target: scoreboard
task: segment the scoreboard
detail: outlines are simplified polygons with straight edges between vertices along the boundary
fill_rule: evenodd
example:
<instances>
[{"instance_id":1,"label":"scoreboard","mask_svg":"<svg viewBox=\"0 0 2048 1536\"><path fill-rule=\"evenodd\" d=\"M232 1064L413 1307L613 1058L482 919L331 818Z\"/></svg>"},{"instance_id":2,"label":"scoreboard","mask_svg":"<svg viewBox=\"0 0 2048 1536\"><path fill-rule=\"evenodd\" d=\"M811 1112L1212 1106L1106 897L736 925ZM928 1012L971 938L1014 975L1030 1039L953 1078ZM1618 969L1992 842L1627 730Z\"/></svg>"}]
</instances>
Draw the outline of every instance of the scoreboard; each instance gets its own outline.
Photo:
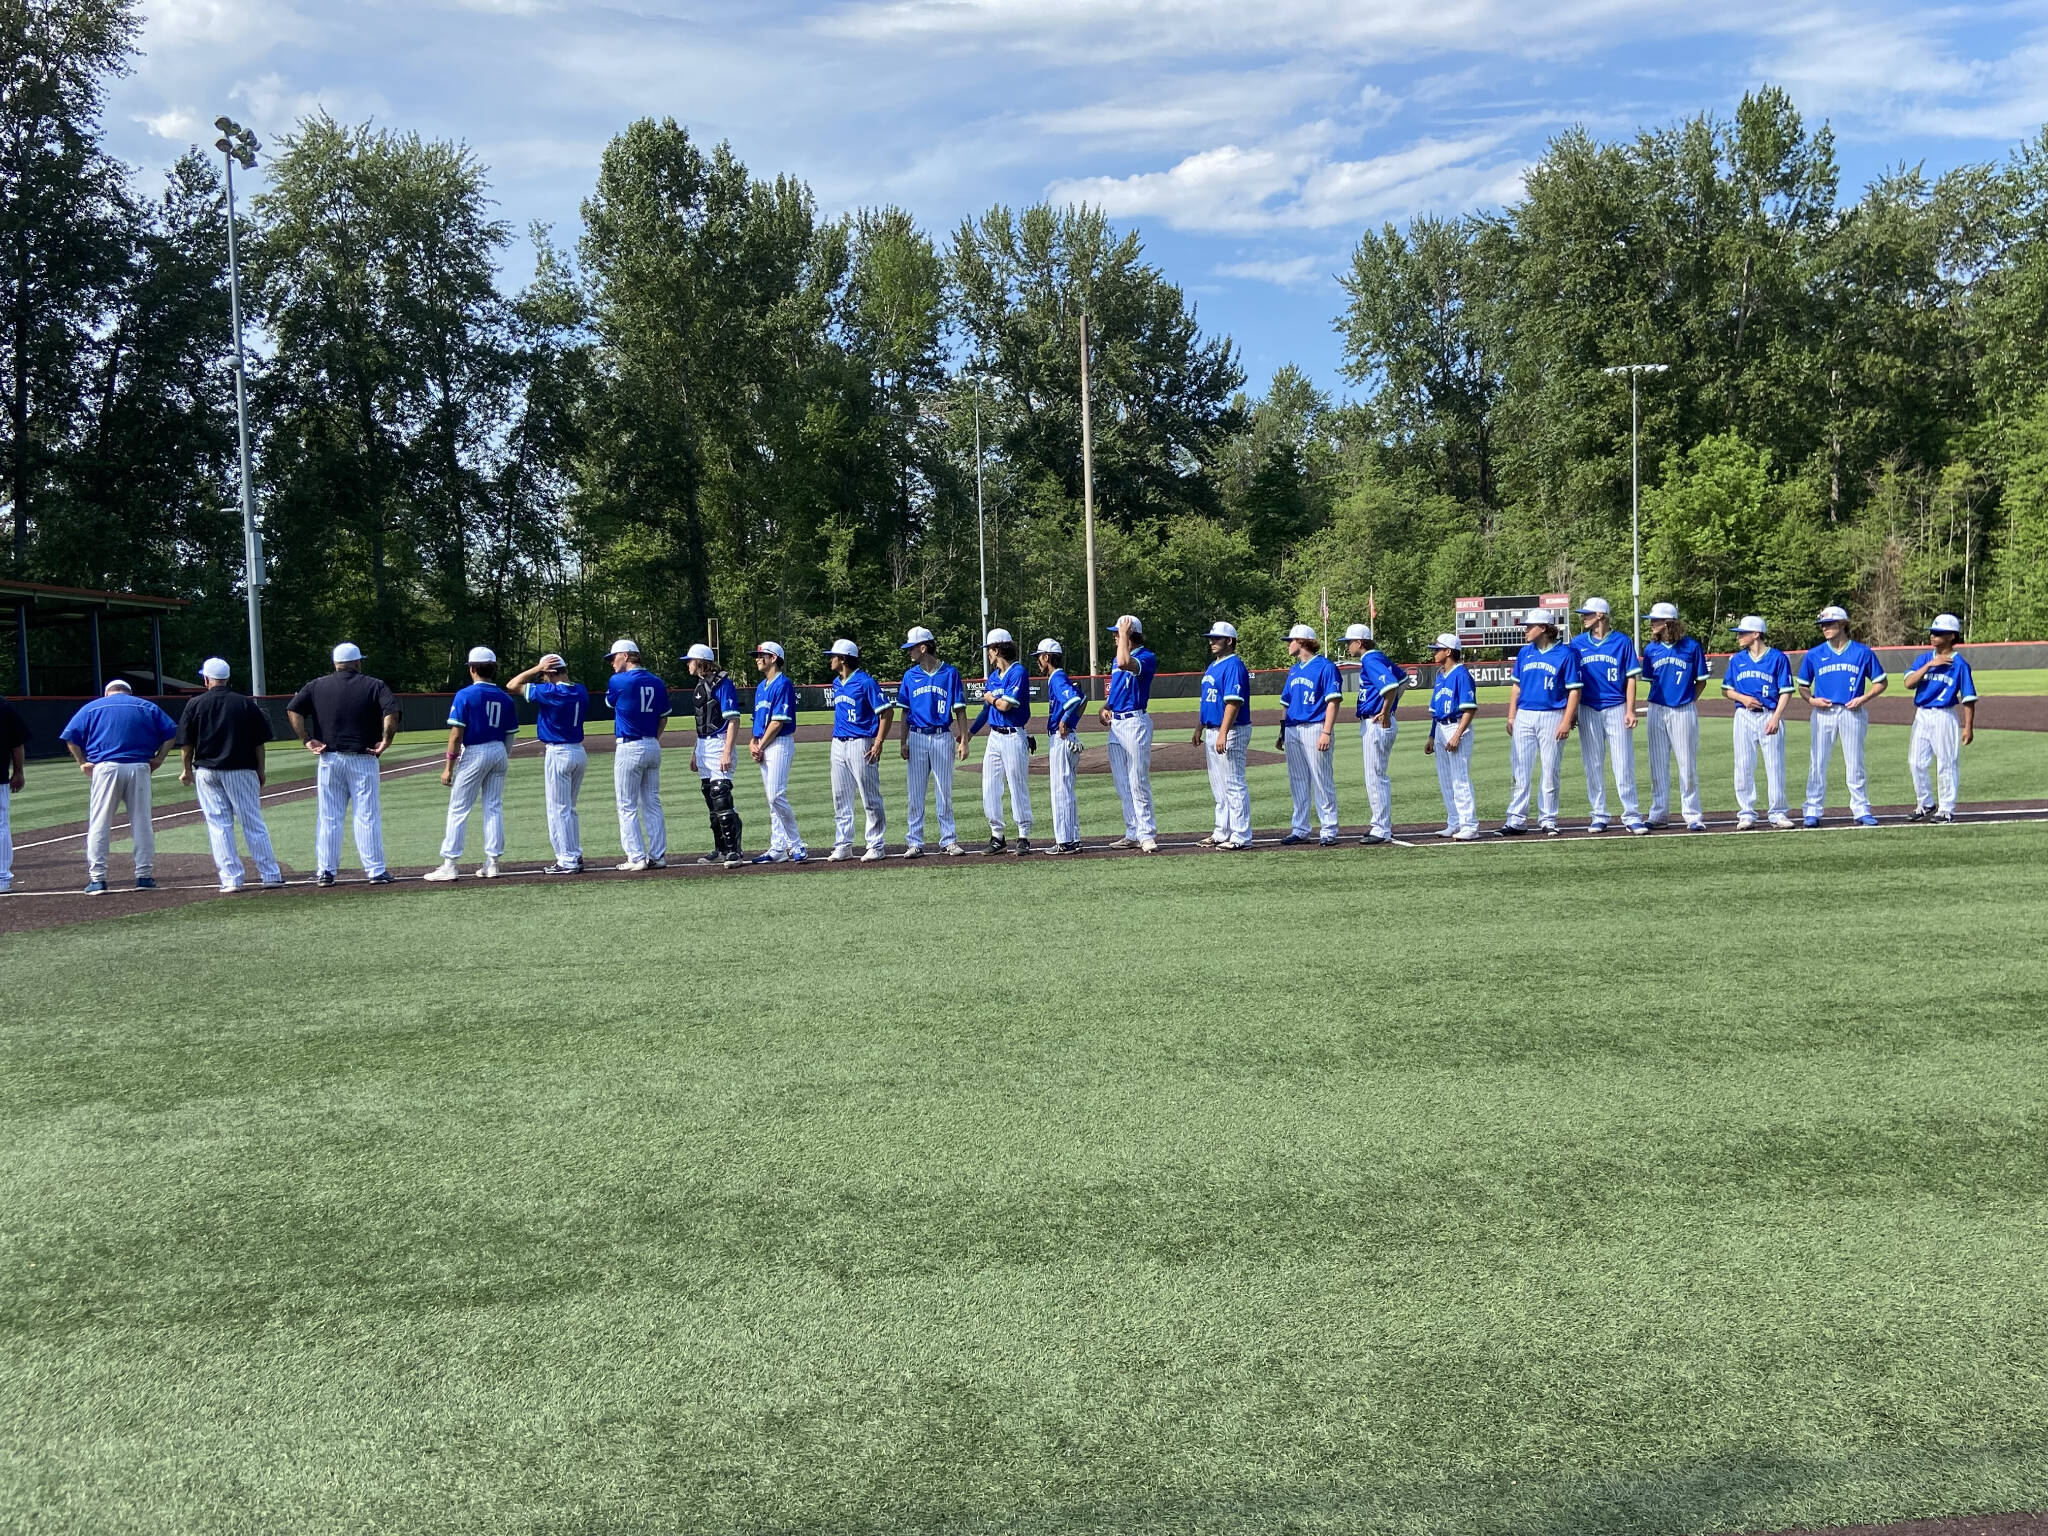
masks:
<instances>
[{"instance_id":1,"label":"scoreboard","mask_svg":"<svg viewBox=\"0 0 2048 1536\"><path fill-rule=\"evenodd\" d=\"M1526 629L1532 613L1538 613L1561 630L1568 628L1567 616L1571 606L1570 594L1561 592L1532 595L1468 597L1455 599L1454 632L1466 648L1520 646L1526 641Z\"/></svg>"}]
</instances>

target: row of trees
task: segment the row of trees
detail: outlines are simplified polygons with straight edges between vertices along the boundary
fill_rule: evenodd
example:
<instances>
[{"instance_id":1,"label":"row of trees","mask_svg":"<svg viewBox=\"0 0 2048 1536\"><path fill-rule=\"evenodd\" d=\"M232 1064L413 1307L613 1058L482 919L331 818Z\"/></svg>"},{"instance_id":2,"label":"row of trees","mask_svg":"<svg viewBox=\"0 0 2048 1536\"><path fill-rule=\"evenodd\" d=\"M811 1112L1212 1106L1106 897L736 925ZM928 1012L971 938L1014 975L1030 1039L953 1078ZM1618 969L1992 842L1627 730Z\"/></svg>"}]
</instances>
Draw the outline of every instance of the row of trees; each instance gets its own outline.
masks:
<instances>
[{"instance_id":1,"label":"row of trees","mask_svg":"<svg viewBox=\"0 0 2048 1536\"><path fill-rule=\"evenodd\" d=\"M1208 334L1132 233L1083 208L996 208L939 239L895 207L824 219L800 180L764 179L671 121L633 123L605 150L573 250L535 229L536 270L515 290L502 279L511 232L493 216L485 168L463 147L315 116L282 138L244 228L271 671L295 680L347 634L397 683L445 686L468 645L564 650L588 670L616 632L667 656L719 624L729 645L772 634L800 651L846 633L872 644L926 621L961 655L980 628L980 506L993 622L1083 643L1078 319L1090 319L1100 589L1106 610L1142 612L1169 665L1196 665L1208 621L1233 616L1264 663L1294 617L1376 615L1391 646L1410 653L1466 593L1563 588L1627 596L1629 396L1604 367L1645 360L1672 366L1644 388L1646 586L1704 621L1754 609L1797 626L1820 601L1845 598L1877 639L1898 639L1936 605L1965 612L1974 638L2048 632L2048 377L2037 344L2048 318L2048 140L1933 181L1901 170L1842 206L1827 132L1808 133L1782 93L1760 91L1736 111L1614 144L1561 136L1502 214L1386 227L1359 240L1338 322L1362 400L1337 405L1292 367L1252 399L1231 341ZM170 637L174 667L206 650L240 654L241 606L222 185L196 150L148 197L99 142L102 94L134 46L133 0L30 0L0 12L15 90L0 94L0 442L11 499L11 569L27 578L192 596Z\"/></svg>"}]
</instances>

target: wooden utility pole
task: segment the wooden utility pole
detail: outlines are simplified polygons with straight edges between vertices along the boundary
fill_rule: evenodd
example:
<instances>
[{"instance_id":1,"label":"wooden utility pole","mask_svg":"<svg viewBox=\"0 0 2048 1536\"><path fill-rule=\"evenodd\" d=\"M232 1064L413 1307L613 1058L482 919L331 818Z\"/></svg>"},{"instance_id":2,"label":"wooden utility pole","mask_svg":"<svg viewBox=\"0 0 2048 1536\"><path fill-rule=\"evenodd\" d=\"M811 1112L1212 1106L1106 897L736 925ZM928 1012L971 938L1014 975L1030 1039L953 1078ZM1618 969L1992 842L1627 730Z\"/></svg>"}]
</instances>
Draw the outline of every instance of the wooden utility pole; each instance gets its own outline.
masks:
<instances>
[{"instance_id":1,"label":"wooden utility pole","mask_svg":"<svg viewBox=\"0 0 2048 1536\"><path fill-rule=\"evenodd\" d=\"M1092 432L1090 398L1088 326L1084 310L1080 318L1080 364L1082 443L1084 506L1084 548L1086 567L1088 643L1088 668L1091 681L1090 692L1092 697L1092 680L1100 675L1099 650L1101 630L1097 608L1092 479Z\"/></svg>"}]
</instances>

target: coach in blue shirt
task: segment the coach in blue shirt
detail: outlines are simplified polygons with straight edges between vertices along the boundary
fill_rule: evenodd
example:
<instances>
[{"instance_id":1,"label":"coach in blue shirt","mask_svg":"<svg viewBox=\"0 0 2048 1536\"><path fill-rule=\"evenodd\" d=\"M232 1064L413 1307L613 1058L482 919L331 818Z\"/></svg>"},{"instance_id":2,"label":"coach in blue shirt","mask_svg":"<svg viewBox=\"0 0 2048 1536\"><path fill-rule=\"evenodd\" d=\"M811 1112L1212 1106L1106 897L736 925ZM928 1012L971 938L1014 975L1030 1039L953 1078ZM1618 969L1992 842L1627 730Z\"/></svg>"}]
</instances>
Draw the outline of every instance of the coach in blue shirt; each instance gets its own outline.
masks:
<instances>
[{"instance_id":1,"label":"coach in blue shirt","mask_svg":"<svg viewBox=\"0 0 2048 1536\"><path fill-rule=\"evenodd\" d=\"M1869 718L1864 707L1887 689L1888 681L1883 666L1870 646L1849 636L1847 611L1831 604L1817 615L1824 642L1807 650L1796 675L1799 693L1811 702L1811 750L1803 820L1804 827L1819 827L1824 812L1828 767L1836 742L1841 744L1852 815L1860 825L1878 826L1869 802L1864 761Z\"/></svg>"},{"instance_id":2,"label":"coach in blue shirt","mask_svg":"<svg viewBox=\"0 0 2048 1536\"><path fill-rule=\"evenodd\" d=\"M155 888L151 776L166 755L177 730L174 721L155 703L134 696L128 683L118 679L107 684L103 696L82 706L60 734L81 771L91 778L87 848L89 877L86 894L105 893L113 824L117 810L125 806L130 816L134 849L135 884L138 889Z\"/></svg>"}]
</instances>

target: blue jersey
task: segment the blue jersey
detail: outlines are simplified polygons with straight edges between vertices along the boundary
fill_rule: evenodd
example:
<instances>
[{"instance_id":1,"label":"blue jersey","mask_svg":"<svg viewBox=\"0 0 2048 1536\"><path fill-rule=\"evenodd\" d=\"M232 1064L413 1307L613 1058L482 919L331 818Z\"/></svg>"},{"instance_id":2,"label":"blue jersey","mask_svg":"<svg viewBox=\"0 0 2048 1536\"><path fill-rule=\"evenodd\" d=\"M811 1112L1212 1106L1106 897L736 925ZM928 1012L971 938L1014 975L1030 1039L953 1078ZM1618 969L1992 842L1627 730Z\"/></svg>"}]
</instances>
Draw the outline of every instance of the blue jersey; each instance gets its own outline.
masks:
<instances>
[{"instance_id":1,"label":"blue jersey","mask_svg":"<svg viewBox=\"0 0 2048 1536\"><path fill-rule=\"evenodd\" d=\"M1974 702L1976 698L1973 675L1969 664L1959 652L1951 652L1951 660L1927 672L1916 687L1914 702L1920 708L1948 708L1958 704ZM1931 648L1915 659L1909 670L1916 670L1937 659Z\"/></svg>"},{"instance_id":2,"label":"blue jersey","mask_svg":"<svg viewBox=\"0 0 2048 1536\"><path fill-rule=\"evenodd\" d=\"M1222 726L1226 704L1235 701L1239 706L1235 721L1236 726L1247 726L1250 685L1249 671L1240 657L1233 653L1213 660L1204 673L1201 686L1199 724L1205 728L1213 729Z\"/></svg>"},{"instance_id":3,"label":"blue jersey","mask_svg":"<svg viewBox=\"0 0 2048 1536\"><path fill-rule=\"evenodd\" d=\"M1807 650L1797 673L1799 682L1806 685L1813 697L1839 706L1862 692L1868 684L1887 676L1873 649L1860 641L1850 640L1839 653L1825 641Z\"/></svg>"},{"instance_id":4,"label":"blue jersey","mask_svg":"<svg viewBox=\"0 0 2048 1536\"><path fill-rule=\"evenodd\" d=\"M1746 649L1739 650L1730 658L1722 680L1723 693L1739 692L1757 700L1765 711L1774 708L1780 696L1792 692L1793 680L1789 662L1783 652L1774 647L1766 647L1761 657L1752 657Z\"/></svg>"},{"instance_id":5,"label":"blue jersey","mask_svg":"<svg viewBox=\"0 0 2048 1536\"><path fill-rule=\"evenodd\" d=\"M1064 725L1070 733L1077 723L1086 698L1072 683L1064 669L1055 668L1048 676L1046 686L1048 703L1047 714L1049 730L1057 731Z\"/></svg>"},{"instance_id":6,"label":"blue jersey","mask_svg":"<svg viewBox=\"0 0 2048 1536\"><path fill-rule=\"evenodd\" d=\"M607 683L606 698L614 714L614 734L620 741L658 738L670 710L668 692L662 680L643 667L612 674Z\"/></svg>"},{"instance_id":7,"label":"blue jersey","mask_svg":"<svg viewBox=\"0 0 2048 1536\"><path fill-rule=\"evenodd\" d=\"M1011 729L1022 729L1029 721L1031 691L1027 672L1021 662L1013 662L987 674L985 679L983 716L991 725Z\"/></svg>"},{"instance_id":8,"label":"blue jersey","mask_svg":"<svg viewBox=\"0 0 2048 1536\"><path fill-rule=\"evenodd\" d=\"M764 738L771 722L780 721L784 728L777 739L793 735L795 727L795 688L786 673L778 673L774 678L764 680L755 687L751 734L756 739Z\"/></svg>"},{"instance_id":9,"label":"blue jersey","mask_svg":"<svg viewBox=\"0 0 2048 1536\"><path fill-rule=\"evenodd\" d=\"M1546 648L1526 643L1518 653L1512 669L1512 679L1520 687L1517 708L1540 711L1563 710L1569 701L1569 694L1582 686L1578 653L1568 646L1554 643Z\"/></svg>"},{"instance_id":10,"label":"blue jersey","mask_svg":"<svg viewBox=\"0 0 2048 1536\"><path fill-rule=\"evenodd\" d=\"M1463 714L1477 710L1476 688L1468 668L1461 661L1439 674L1432 690L1430 707L1431 719L1439 723L1454 723Z\"/></svg>"},{"instance_id":11,"label":"blue jersey","mask_svg":"<svg viewBox=\"0 0 2048 1536\"><path fill-rule=\"evenodd\" d=\"M511 695L494 682L473 682L455 694L451 702L447 724L463 727L465 747L502 743L518 732L517 707Z\"/></svg>"},{"instance_id":12,"label":"blue jersey","mask_svg":"<svg viewBox=\"0 0 2048 1536\"><path fill-rule=\"evenodd\" d=\"M1696 700L1700 687L1712 674L1704 648L1695 637L1683 636L1676 644L1653 640L1644 647L1643 657L1645 672L1649 680L1649 703L1677 709L1690 705Z\"/></svg>"},{"instance_id":13,"label":"blue jersey","mask_svg":"<svg viewBox=\"0 0 2048 1536\"><path fill-rule=\"evenodd\" d=\"M60 734L62 740L80 745L89 762L149 762L176 733L176 724L157 704L131 694L114 693L90 700L73 716Z\"/></svg>"},{"instance_id":14,"label":"blue jersey","mask_svg":"<svg viewBox=\"0 0 2048 1536\"><path fill-rule=\"evenodd\" d=\"M1581 698L1582 707L1603 710L1624 705L1626 701L1626 680L1642 673L1633 642L1627 633L1611 629L1604 640L1597 639L1589 632L1582 632L1571 639L1569 645L1578 659L1583 687Z\"/></svg>"},{"instance_id":15,"label":"blue jersey","mask_svg":"<svg viewBox=\"0 0 2048 1536\"><path fill-rule=\"evenodd\" d=\"M1377 649L1368 649L1360 658L1356 715L1359 720L1375 719L1390 704L1398 700L1399 694L1409 681L1408 674Z\"/></svg>"},{"instance_id":16,"label":"blue jersey","mask_svg":"<svg viewBox=\"0 0 2048 1536\"><path fill-rule=\"evenodd\" d=\"M1138 666L1136 673L1113 666L1107 687L1106 706L1114 715L1147 711L1157 665L1156 655L1148 648L1139 645L1132 650L1130 659Z\"/></svg>"},{"instance_id":17,"label":"blue jersey","mask_svg":"<svg viewBox=\"0 0 2048 1536\"><path fill-rule=\"evenodd\" d=\"M887 702L880 686L864 669L857 669L833 683L830 696L834 712L833 739L870 739L877 733L879 713Z\"/></svg>"},{"instance_id":18,"label":"blue jersey","mask_svg":"<svg viewBox=\"0 0 2048 1536\"><path fill-rule=\"evenodd\" d=\"M964 708L964 688L959 670L950 663L942 663L935 671L927 672L922 666L912 665L904 674L897 691L897 702L904 708L907 729L928 734L950 731L955 715Z\"/></svg>"},{"instance_id":19,"label":"blue jersey","mask_svg":"<svg viewBox=\"0 0 2048 1536\"><path fill-rule=\"evenodd\" d=\"M1283 722L1289 726L1314 723L1322 719L1329 703L1342 695L1342 679L1335 665L1326 657L1317 653L1299 661L1290 668L1283 686Z\"/></svg>"},{"instance_id":20,"label":"blue jersey","mask_svg":"<svg viewBox=\"0 0 2048 1536\"><path fill-rule=\"evenodd\" d=\"M538 740L553 744L580 743L584 738L584 722L588 708L588 691L583 684L534 682L526 685L527 698L536 708Z\"/></svg>"}]
</instances>

